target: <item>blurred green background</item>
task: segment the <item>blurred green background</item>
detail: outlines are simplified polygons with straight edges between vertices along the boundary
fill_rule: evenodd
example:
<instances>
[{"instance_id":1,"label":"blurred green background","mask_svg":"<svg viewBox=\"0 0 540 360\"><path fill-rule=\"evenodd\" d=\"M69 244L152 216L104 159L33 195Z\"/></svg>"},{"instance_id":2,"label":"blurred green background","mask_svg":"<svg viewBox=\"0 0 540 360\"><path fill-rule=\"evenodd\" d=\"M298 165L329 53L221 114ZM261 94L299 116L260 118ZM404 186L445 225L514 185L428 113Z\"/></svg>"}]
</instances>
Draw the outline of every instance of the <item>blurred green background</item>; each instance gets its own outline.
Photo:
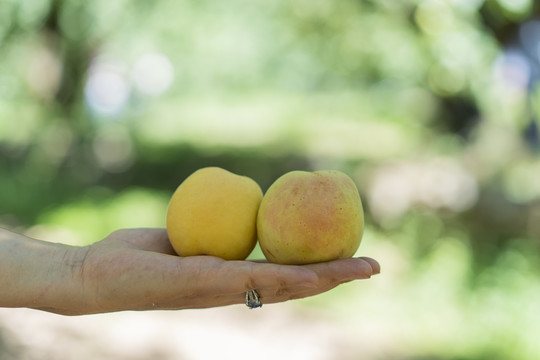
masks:
<instances>
[{"instance_id":1,"label":"blurred green background","mask_svg":"<svg viewBox=\"0 0 540 360\"><path fill-rule=\"evenodd\" d=\"M378 338L385 345L369 359L538 359L540 324L540 147L538 122L540 65L540 4L531 0L296 0L252 1L164 0L152 1L0 0L0 225L43 239L79 245L89 244L122 227L163 226L168 197L187 175L204 166L218 166L253 178L265 189L284 172L295 170L339 169L355 179L364 201L367 226L359 254L379 259L384 272L375 280L341 288L297 304L348 325L367 320L378 324ZM361 346L351 350L353 355L362 353Z\"/></svg>"}]
</instances>

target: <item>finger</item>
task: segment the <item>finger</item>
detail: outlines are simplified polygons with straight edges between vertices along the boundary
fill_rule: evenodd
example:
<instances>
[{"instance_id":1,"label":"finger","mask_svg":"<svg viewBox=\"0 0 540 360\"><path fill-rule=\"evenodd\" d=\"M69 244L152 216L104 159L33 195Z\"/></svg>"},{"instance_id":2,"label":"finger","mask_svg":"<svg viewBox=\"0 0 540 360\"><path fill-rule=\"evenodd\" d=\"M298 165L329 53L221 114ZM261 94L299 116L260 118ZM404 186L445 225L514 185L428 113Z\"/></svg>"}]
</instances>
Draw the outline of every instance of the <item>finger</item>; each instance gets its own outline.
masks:
<instances>
[{"instance_id":1,"label":"finger","mask_svg":"<svg viewBox=\"0 0 540 360\"><path fill-rule=\"evenodd\" d=\"M273 292L269 291L261 290L261 299L266 303L280 302L289 300L296 299L317 295L328 291L343 283L359 279L368 279L375 273L379 272L380 268L376 260L369 258L355 258L351 259L344 259L321 263L306 265L304 267L309 268L317 274L319 280L316 287L292 287L279 289L280 291Z\"/></svg>"},{"instance_id":2,"label":"finger","mask_svg":"<svg viewBox=\"0 0 540 360\"><path fill-rule=\"evenodd\" d=\"M378 262L370 258L352 258L301 266L279 265L264 263L252 263L252 268L251 272L252 278L249 286L243 287L237 297L237 303L243 302L245 298L245 292L251 288L256 290L259 294L261 299L264 303L274 303L316 295L330 290L343 283L358 279L365 279L370 278L373 273L380 271ZM309 275L310 279L308 282L297 282L279 278L279 274L285 277L291 276L295 277L306 270L312 271L316 276ZM262 279L258 279L258 275L263 275Z\"/></svg>"},{"instance_id":3,"label":"finger","mask_svg":"<svg viewBox=\"0 0 540 360\"><path fill-rule=\"evenodd\" d=\"M343 282L358 279L366 279L371 277L374 271L371 263L375 266L376 261L366 260L366 258L346 258L348 259L343 259L306 265L305 266L315 272L318 276L321 282Z\"/></svg>"},{"instance_id":4,"label":"finger","mask_svg":"<svg viewBox=\"0 0 540 360\"><path fill-rule=\"evenodd\" d=\"M373 271L372 274L373 275L379 274L381 271L381 267L379 263L375 260L371 258L367 257L360 257L360 259L361 259L368 262L372 268Z\"/></svg>"},{"instance_id":5,"label":"finger","mask_svg":"<svg viewBox=\"0 0 540 360\"><path fill-rule=\"evenodd\" d=\"M259 286L252 287L261 294L261 299L265 298L265 303L279 302L316 295L330 290L343 283L358 279L368 279L374 274L380 272L380 266L376 260L365 257L360 258L344 259L300 266L286 266L287 268L302 269L308 269L317 274L317 282L311 282L308 287L306 284L282 283L275 284L269 283L267 287Z\"/></svg>"},{"instance_id":6,"label":"finger","mask_svg":"<svg viewBox=\"0 0 540 360\"><path fill-rule=\"evenodd\" d=\"M205 284L202 290L211 291L216 295L224 295L228 294L235 295L241 294L251 289L269 289L288 288L297 286L304 287L316 287L319 281L317 274L310 269L300 266L269 264L271 263L257 263L249 261L226 261L218 258L207 256L198 257L187 257L182 259L180 266L187 268L197 267L199 270L196 281L199 284Z\"/></svg>"},{"instance_id":7,"label":"finger","mask_svg":"<svg viewBox=\"0 0 540 360\"><path fill-rule=\"evenodd\" d=\"M370 264L372 270L371 275L379 274L381 270L380 265L375 259L367 257L360 257L355 259L357 259L362 260ZM268 263L268 261L266 260L262 260L259 259L255 260L247 260L256 263L262 263L260 264ZM326 264L330 262L324 262L322 263L315 263L315 265L322 264ZM314 265L312 264L306 264L309 265Z\"/></svg>"},{"instance_id":8,"label":"finger","mask_svg":"<svg viewBox=\"0 0 540 360\"><path fill-rule=\"evenodd\" d=\"M379 274L381 269L380 268L380 264L375 260L371 258L367 257L360 257L360 259L362 259L368 262L371 266L373 270L372 274L375 275L375 274ZM249 261L257 263L268 263L268 261L264 259L257 259L255 260L247 260Z\"/></svg>"},{"instance_id":9,"label":"finger","mask_svg":"<svg viewBox=\"0 0 540 360\"><path fill-rule=\"evenodd\" d=\"M305 265L304 267L308 268L315 272L319 280L316 287L309 288L307 287L291 287L287 289L281 289L281 292L270 293L263 291L263 294L266 295L266 303L283 301L317 295L328 291L343 283L359 279L369 279L374 272L373 267L378 269L378 264L375 260L368 258L357 258L353 259L344 259L314 264Z\"/></svg>"}]
</instances>

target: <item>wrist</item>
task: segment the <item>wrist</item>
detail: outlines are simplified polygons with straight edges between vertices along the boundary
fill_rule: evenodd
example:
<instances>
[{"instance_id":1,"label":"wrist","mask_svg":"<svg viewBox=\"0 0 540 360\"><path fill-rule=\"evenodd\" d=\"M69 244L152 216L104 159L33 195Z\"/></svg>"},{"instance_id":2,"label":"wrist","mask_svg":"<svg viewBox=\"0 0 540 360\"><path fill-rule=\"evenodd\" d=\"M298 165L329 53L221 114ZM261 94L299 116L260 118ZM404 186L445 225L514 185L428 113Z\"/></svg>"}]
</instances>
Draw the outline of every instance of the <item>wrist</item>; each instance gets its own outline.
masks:
<instances>
[{"instance_id":1,"label":"wrist","mask_svg":"<svg viewBox=\"0 0 540 360\"><path fill-rule=\"evenodd\" d=\"M46 251L50 257L46 269L46 275L43 279L44 286L41 293L36 294L37 296L34 306L28 306L37 309L65 315L77 315L85 313L87 300L84 293L83 266L89 247L78 247L59 244L52 244L48 243L49 248Z\"/></svg>"},{"instance_id":2,"label":"wrist","mask_svg":"<svg viewBox=\"0 0 540 360\"><path fill-rule=\"evenodd\" d=\"M87 248L71 246L41 241L0 229L0 307L24 307L44 310L62 314L74 314L79 312L85 300L83 294L81 271Z\"/></svg>"}]
</instances>

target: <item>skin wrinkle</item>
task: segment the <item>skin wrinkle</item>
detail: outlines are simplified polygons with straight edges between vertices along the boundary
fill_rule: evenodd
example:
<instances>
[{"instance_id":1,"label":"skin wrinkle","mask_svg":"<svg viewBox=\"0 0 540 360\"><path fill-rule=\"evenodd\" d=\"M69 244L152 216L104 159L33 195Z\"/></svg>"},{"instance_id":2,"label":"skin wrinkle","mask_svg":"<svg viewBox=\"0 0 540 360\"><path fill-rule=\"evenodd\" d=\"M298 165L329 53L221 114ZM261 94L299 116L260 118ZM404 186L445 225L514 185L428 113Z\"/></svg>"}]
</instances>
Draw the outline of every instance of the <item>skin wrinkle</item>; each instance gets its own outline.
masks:
<instances>
[{"instance_id":1,"label":"skin wrinkle","mask_svg":"<svg viewBox=\"0 0 540 360\"><path fill-rule=\"evenodd\" d=\"M82 269L81 271L82 275L83 294L85 299L90 299L89 307L94 312L100 312L102 308L100 299L103 292L100 281L92 281L92 279L99 279L100 273L95 270L100 268L99 263L96 267L93 255L99 250L95 248L99 246L94 244L88 248L85 254Z\"/></svg>"},{"instance_id":2,"label":"skin wrinkle","mask_svg":"<svg viewBox=\"0 0 540 360\"><path fill-rule=\"evenodd\" d=\"M280 282L279 280L279 285L277 289L274 292L274 296L278 297L282 297L284 295L289 295L289 291L290 290L286 289L286 284L282 279Z\"/></svg>"},{"instance_id":3,"label":"skin wrinkle","mask_svg":"<svg viewBox=\"0 0 540 360\"><path fill-rule=\"evenodd\" d=\"M202 270L203 270L201 266L197 266L194 274L188 278L186 288L192 290L182 295L187 299L195 299L201 293L200 284L204 279L204 275ZM182 274L184 273L183 266L182 267L183 262L177 260L175 267L178 272L178 278L181 278Z\"/></svg>"},{"instance_id":4,"label":"skin wrinkle","mask_svg":"<svg viewBox=\"0 0 540 360\"><path fill-rule=\"evenodd\" d=\"M81 281L82 289L84 296L87 292L85 290L87 285L85 272L88 255L90 251L90 246L88 246L81 249L84 251L83 257L82 258L81 265L79 270L79 274L78 274Z\"/></svg>"},{"instance_id":5,"label":"skin wrinkle","mask_svg":"<svg viewBox=\"0 0 540 360\"><path fill-rule=\"evenodd\" d=\"M247 291L251 289L257 289L257 285L254 274L255 272L255 268L253 263L249 263L249 271L247 274L247 279L245 289L245 291Z\"/></svg>"}]
</instances>

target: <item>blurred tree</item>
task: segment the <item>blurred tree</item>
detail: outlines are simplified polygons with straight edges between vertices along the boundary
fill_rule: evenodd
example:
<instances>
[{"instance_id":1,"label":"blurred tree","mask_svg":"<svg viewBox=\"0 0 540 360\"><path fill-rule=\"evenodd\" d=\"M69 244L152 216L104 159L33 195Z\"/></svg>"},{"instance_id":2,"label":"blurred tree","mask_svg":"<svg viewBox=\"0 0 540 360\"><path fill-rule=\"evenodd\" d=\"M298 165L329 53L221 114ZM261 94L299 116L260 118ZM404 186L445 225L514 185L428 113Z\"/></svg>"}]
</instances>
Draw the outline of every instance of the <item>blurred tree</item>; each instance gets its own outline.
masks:
<instances>
[{"instance_id":1,"label":"blurred tree","mask_svg":"<svg viewBox=\"0 0 540 360\"><path fill-rule=\"evenodd\" d=\"M32 224L44 209L77 197L96 186L118 189L135 185L166 190L196 166L218 163L247 170L266 185L280 172L293 167L309 168L325 159L314 159L313 149L322 140L335 145L329 134L350 135L353 150L356 131L363 127L353 127L348 123L371 124L364 129L395 129L397 139L421 139L423 143L401 150L403 156L429 156L445 153L474 163L481 186L478 205L462 216L477 243L488 243L488 238L507 239L523 235L521 218L527 218L535 205L520 204L519 216L507 216L504 223L481 202L494 197L505 211L513 207L499 179L505 176L514 158L527 159L517 135L538 147L538 129L535 118L523 120L521 98L516 95L501 102L494 93L492 66L503 47L512 47L522 26L539 7L536 3L520 7L501 1L428 0L388 1L279 1L270 3L235 0L224 5L213 1L160 2L120 1L111 4L105 0L88 3L73 0L2 2L0 12L0 172L8 175L0 177L0 212L13 214L22 224ZM195 131L207 135L234 125L230 118L239 117L238 111L223 112L237 105L244 112L256 96L262 98L261 109L276 107L271 94L277 94L279 108L258 132L271 132L274 120L289 124L287 130L278 133L272 142L243 148L234 142L241 138L232 136L227 145L212 143L196 144L201 138L178 137L166 142L144 135L153 128L178 129L172 134L187 134L200 123L208 128ZM377 140L362 154L334 160L353 168L360 163L378 164L383 158ZM174 69L175 80L169 92L160 98L145 92L142 84L157 80L159 71L169 77ZM150 67L145 78L135 81L135 65L148 52L163 52L158 67ZM517 142L500 157L491 151L493 132ZM100 112L91 95L110 108ZM489 230L482 234L477 224L488 224ZM272 156L277 143L281 153ZM268 171L265 162L276 169Z\"/></svg>"}]
</instances>

